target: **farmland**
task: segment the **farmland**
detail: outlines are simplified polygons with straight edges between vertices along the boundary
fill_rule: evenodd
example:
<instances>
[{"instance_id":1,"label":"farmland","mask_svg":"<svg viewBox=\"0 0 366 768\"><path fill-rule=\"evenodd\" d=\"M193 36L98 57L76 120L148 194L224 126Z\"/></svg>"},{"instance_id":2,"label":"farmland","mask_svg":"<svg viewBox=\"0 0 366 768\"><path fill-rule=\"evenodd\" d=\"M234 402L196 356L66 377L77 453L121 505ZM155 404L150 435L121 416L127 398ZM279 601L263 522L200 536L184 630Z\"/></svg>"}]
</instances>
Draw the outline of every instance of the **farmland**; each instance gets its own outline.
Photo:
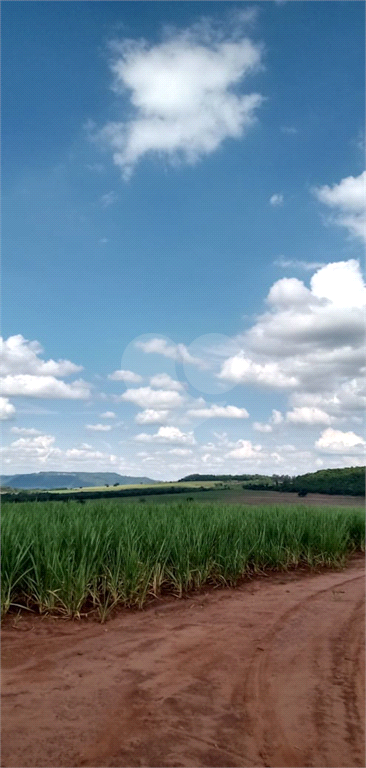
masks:
<instances>
[{"instance_id":1,"label":"farmland","mask_svg":"<svg viewBox=\"0 0 366 768\"><path fill-rule=\"evenodd\" d=\"M209 501L177 501L175 497L169 504L149 500L144 503L128 500L88 501L81 505L77 501L5 503L2 509L2 614L6 613L15 606L72 617L91 612L103 621L116 606L140 607L153 598L169 593L180 597L206 585L233 585L244 577L257 572L283 570L303 565L311 567L344 565L350 553L364 549L365 527L363 511L355 505L351 507L312 506L304 504L248 505Z\"/></svg>"}]
</instances>

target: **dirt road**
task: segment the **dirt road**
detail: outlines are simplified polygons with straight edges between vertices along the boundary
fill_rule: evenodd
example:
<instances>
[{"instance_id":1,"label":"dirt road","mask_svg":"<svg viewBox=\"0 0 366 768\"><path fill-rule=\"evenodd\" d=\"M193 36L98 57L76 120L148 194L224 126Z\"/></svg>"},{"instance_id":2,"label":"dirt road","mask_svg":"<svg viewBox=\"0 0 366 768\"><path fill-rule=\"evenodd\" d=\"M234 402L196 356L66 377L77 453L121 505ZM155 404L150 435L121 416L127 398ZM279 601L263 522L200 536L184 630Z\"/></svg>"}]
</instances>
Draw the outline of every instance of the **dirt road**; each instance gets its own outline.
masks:
<instances>
[{"instance_id":1,"label":"dirt road","mask_svg":"<svg viewBox=\"0 0 366 768\"><path fill-rule=\"evenodd\" d=\"M364 560L356 558L345 570L302 575L295 573L254 579L236 589L214 590L183 600L165 599L140 612L123 611L104 625L89 621L73 623L59 620L7 619L3 631L3 664L2 767L27 767L172 766L186 767L305 766L351 768L364 765Z\"/></svg>"}]
</instances>

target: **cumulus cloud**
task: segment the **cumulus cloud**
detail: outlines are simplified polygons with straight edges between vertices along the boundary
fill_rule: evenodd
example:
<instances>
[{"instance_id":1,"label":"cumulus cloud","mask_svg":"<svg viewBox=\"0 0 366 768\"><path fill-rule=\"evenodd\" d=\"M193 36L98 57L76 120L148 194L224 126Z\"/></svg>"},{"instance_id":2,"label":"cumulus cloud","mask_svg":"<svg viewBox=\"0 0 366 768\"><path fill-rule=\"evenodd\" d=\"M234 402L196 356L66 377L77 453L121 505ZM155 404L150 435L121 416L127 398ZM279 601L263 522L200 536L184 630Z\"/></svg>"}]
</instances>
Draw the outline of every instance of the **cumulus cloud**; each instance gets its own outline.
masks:
<instances>
[{"instance_id":1,"label":"cumulus cloud","mask_svg":"<svg viewBox=\"0 0 366 768\"><path fill-rule=\"evenodd\" d=\"M236 340L247 349L225 360L219 376L237 383L248 383L265 384L274 388L296 388L297 392L322 392L344 385L348 379L358 379L364 365L364 312L362 307L365 291L358 262L352 259L348 261L331 263L320 269L312 276L309 289L297 278L284 278L276 282L269 291L267 302L269 308L245 334Z\"/></svg>"},{"instance_id":2,"label":"cumulus cloud","mask_svg":"<svg viewBox=\"0 0 366 768\"><path fill-rule=\"evenodd\" d=\"M174 390L180 391L184 389L183 384L179 381L172 379L168 374L164 373L159 373L161 374L157 374L150 378L150 385L155 388Z\"/></svg>"},{"instance_id":3,"label":"cumulus cloud","mask_svg":"<svg viewBox=\"0 0 366 768\"><path fill-rule=\"evenodd\" d=\"M110 411L107 411L100 414L100 418L113 419L117 418L116 417L116 415L114 412Z\"/></svg>"},{"instance_id":4,"label":"cumulus cloud","mask_svg":"<svg viewBox=\"0 0 366 768\"><path fill-rule=\"evenodd\" d=\"M35 471L46 468L61 471L74 470L76 462L91 471L100 471L102 467L108 469L111 467L116 468L121 460L116 455L99 451L94 451L86 444L79 448L74 447L63 451L55 445L55 436L47 434L39 434L35 436L27 435L16 440L1 449L4 466L13 473Z\"/></svg>"},{"instance_id":5,"label":"cumulus cloud","mask_svg":"<svg viewBox=\"0 0 366 768\"><path fill-rule=\"evenodd\" d=\"M76 399L86 399L90 397L90 385L81 379L68 384L59 378L79 372L83 368L67 360L51 360L45 361L40 358L43 350L38 341L28 341L21 334L9 337L6 341L1 340L2 347L1 374L0 384L3 395L8 396L25 396L45 398Z\"/></svg>"},{"instance_id":6,"label":"cumulus cloud","mask_svg":"<svg viewBox=\"0 0 366 768\"><path fill-rule=\"evenodd\" d=\"M239 94L238 89L248 74L257 70L261 63L261 46L254 44L249 38L218 40L207 25L204 33L191 29L171 37L160 44L150 45L145 41L126 40L114 46L116 55L111 67L114 77L114 90L125 97L129 97L132 114L130 119L120 122L108 122L99 133L99 138L112 148L114 163L121 168L124 178L128 179L140 158L152 152L176 162L196 163L199 158L216 150L226 138L240 138L255 119L255 113L264 99L259 93Z\"/></svg>"},{"instance_id":7,"label":"cumulus cloud","mask_svg":"<svg viewBox=\"0 0 366 768\"><path fill-rule=\"evenodd\" d=\"M9 400L8 398L4 397L0 397L0 420L8 420L14 417L16 410L13 404Z\"/></svg>"},{"instance_id":8,"label":"cumulus cloud","mask_svg":"<svg viewBox=\"0 0 366 768\"><path fill-rule=\"evenodd\" d=\"M185 345L181 343L176 344L170 343L165 339L161 338L154 338L145 342L141 341L136 342L136 347L140 348L146 353L153 353L162 355L178 362L191 364L200 367L206 367L202 360L191 355Z\"/></svg>"},{"instance_id":9,"label":"cumulus cloud","mask_svg":"<svg viewBox=\"0 0 366 768\"><path fill-rule=\"evenodd\" d=\"M327 453L337 453L348 454L364 452L365 440L351 431L345 432L331 428L328 428L322 432L320 438L316 441L315 446L317 449Z\"/></svg>"},{"instance_id":10,"label":"cumulus cloud","mask_svg":"<svg viewBox=\"0 0 366 768\"><path fill-rule=\"evenodd\" d=\"M325 185L319 188L315 188L313 192L320 202L338 211L333 219L334 223L347 228L354 235L366 241L366 170L357 177L350 176L341 180L341 182L332 186Z\"/></svg>"},{"instance_id":11,"label":"cumulus cloud","mask_svg":"<svg viewBox=\"0 0 366 768\"><path fill-rule=\"evenodd\" d=\"M139 442L155 442L172 443L195 444L195 440L193 432L183 433L179 428L171 426L167 426L165 427L160 427L157 433L150 435L152 434L141 433L135 436L135 440Z\"/></svg>"},{"instance_id":12,"label":"cumulus cloud","mask_svg":"<svg viewBox=\"0 0 366 768\"><path fill-rule=\"evenodd\" d=\"M19 334L10 337L6 340L0 338L1 348L1 359L0 372L2 376L10 375L25 374L40 376L53 376L57 378L67 376L81 371L83 367L66 360L61 360L55 361L51 359L47 361L42 360L39 356L43 353L43 349L38 341L29 341Z\"/></svg>"},{"instance_id":13,"label":"cumulus cloud","mask_svg":"<svg viewBox=\"0 0 366 768\"><path fill-rule=\"evenodd\" d=\"M249 358L247 358L242 350L239 354L227 359L223 364L220 373L216 375L220 379L231 381L237 384L254 383L273 388L282 388L293 387L298 384L298 380L294 375L289 376L284 373L278 363L272 362L258 363Z\"/></svg>"},{"instance_id":14,"label":"cumulus cloud","mask_svg":"<svg viewBox=\"0 0 366 768\"><path fill-rule=\"evenodd\" d=\"M268 433L273 431L273 425L277 426L283 422L284 420L283 416L281 412L273 408L272 413L268 423L254 422L253 425L253 429L260 432L264 433Z\"/></svg>"},{"instance_id":15,"label":"cumulus cloud","mask_svg":"<svg viewBox=\"0 0 366 768\"><path fill-rule=\"evenodd\" d=\"M98 423L96 424L87 424L86 423L85 428L92 431L101 432L106 432L111 430L112 426L108 424L104 424Z\"/></svg>"},{"instance_id":16,"label":"cumulus cloud","mask_svg":"<svg viewBox=\"0 0 366 768\"><path fill-rule=\"evenodd\" d=\"M226 456L230 458L239 459L244 459L256 457L261 450L261 446L258 445L254 446L252 445L251 441L241 439L236 442L237 447L227 453Z\"/></svg>"},{"instance_id":17,"label":"cumulus cloud","mask_svg":"<svg viewBox=\"0 0 366 768\"><path fill-rule=\"evenodd\" d=\"M269 202L271 206L280 206L283 204L284 198L283 194L281 193L274 193L270 198Z\"/></svg>"},{"instance_id":18,"label":"cumulus cloud","mask_svg":"<svg viewBox=\"0 0 366 768\"><path fill-rule=\"evenodd\" d=\"M293 410L286 413L286 421L297 425L302 424L306 425L329 424L333 421L328 413L314 406L312 407L295 407Z\"/></svg>"},{"instance_id":19,"label":"cumulus cloud","mask_svg":"<svg viewBox=\"0 0 366 768\"><path fill-rule=\"evenodd\" d=\"M213 403L211 406L203 408L189 409L186 415L204 419L209 418L224 418L237 419L248 418L249 414L245 408L239 408L235 406L227 405L229 406L220 406Z\"/></svg>"},{"instance_id":20,"label":"cumulus cloud","mask_svg":"<svg viewBox=\"0 0 366 768\"><path fill-rule=\"evenodd\" d=\"M121 395L120 399L122 400L131 402L143 408L148 408L160 410L163 409L170 409L180 407L183 403L183 398L176 390L156 390L149 387L141 387L134 389L129 389Z\"/></svg>"},{"instance_id":21,"label":"cumulus cloud","mask_svg":"<svg viewBox=\"0 0 366 768\"><path fill-rule=\"evenodd\" d=\"M1 379L1 388L4 395L13 396L22 396L55 399L88 399L90 396L90 386L84 381L80 379L69 384L57 379L53 376L35 376L26 374L24 375L19 374L14 376L7 376Z\"/></svg>"},{"instance_id":22,"label":"cumulus cloud","mask_svg":"<svg viewBox=\"0 0 366 768\"><path fill-rule=\"evenodd\" d=\"M272 428L271 424L267 423L255 422L253 424L253 429L260 432L265 433L267 433L272 432Z\"/></svg>"},{"instance_id":23,"label":"cumulus cloud","mask_svg":"<svg viewBox=\"0 0 366 768\"><path fill-rule=\"evenodd\" d=\"M112 374L108 375L108 379L116 381L124 381L130 383L140 383L142 380L142 376L132 371L128 370L115 370Z\"/></svg>"},{"instance_id":24,"label":"cumulus cloud","mask_svg":"<svg viewBox=\"0 0 366 768\"><path fill-rule=\"evenodd\" d=\"M141 424L165 422L169 414L169 410L162 410L146 409L135 416L135 421Z\"/></svg>"}]
</instances>

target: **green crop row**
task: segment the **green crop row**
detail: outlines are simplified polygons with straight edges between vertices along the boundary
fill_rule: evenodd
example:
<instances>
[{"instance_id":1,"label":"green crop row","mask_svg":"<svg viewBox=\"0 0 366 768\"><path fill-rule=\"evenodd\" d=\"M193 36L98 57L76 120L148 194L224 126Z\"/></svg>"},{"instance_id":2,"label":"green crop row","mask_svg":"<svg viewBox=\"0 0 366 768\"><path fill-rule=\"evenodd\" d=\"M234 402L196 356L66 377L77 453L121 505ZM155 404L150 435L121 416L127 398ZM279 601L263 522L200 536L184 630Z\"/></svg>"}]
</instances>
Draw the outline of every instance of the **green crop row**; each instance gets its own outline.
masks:
<instances>
[{"instance_id":1,"label":"green crop row","mask_svg":"<svg viewBox=\"0 0 366 768\"><path fill-rule=\"evenodd\" d=\"M311 567L344 565L350 552L364 549L365 523L363 511L356 508L320 508L290 505L254 507L177 501L164 505L148 501L145 505L134 502L102 501L87 501L83 506L75 502L26 502L15 505L4 503L2 509L2 615L18 606L44 613L57 613L75 617L93 610L103 620L116 605L142 607L150 597L169 592L181 596L204 585L212 584L233 585L243 576L268 569L279 570L306 564Z\"/></svg>"}]
</instances>

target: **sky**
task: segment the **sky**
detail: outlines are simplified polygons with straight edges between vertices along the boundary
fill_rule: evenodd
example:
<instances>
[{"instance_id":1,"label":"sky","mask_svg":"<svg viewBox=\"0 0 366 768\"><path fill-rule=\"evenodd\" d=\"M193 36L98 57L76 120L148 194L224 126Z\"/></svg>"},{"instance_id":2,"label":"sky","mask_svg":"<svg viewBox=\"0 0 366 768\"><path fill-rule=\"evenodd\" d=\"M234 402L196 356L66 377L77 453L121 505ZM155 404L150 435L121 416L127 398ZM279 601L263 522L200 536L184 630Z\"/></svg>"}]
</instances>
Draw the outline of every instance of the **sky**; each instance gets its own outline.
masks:
<instances>
[{"instance_id":1,"label":"sky","mask_svg":"<svg viewBox=\"0 0 366 768\"><path fill-rule=\"evenodd\" d=\"M362 274L366 233L365 161L364 4L355 0L230 2L136 1L12 2L2 2L2 172L3 333L0 406L3 429L3 474L45 471L113 471L123 474L171 481L192 473L293 475L325 468L364 464L364 284Z\"/></svg>"}]
</instances>

